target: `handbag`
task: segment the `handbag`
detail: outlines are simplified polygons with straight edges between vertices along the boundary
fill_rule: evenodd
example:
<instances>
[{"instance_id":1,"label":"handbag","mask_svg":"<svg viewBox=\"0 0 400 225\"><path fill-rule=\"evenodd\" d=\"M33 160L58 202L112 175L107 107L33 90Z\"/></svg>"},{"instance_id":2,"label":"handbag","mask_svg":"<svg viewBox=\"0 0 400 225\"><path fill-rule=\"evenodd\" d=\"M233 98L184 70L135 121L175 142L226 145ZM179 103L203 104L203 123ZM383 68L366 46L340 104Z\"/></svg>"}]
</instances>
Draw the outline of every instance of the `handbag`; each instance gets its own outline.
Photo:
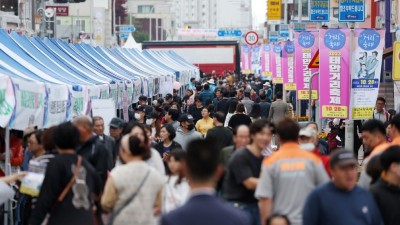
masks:
<instances>
[{"instance_id":1,"label":"handbag","mask_svg":"<svg viewBox=\"0 0 400 225\"><path fill-rule=\"evenodd\" d=\"M136 191L137 192L134 192L132 196L126 200L126 201L119 209L112 213L108 222L108 225L112 225L114 221L114 220L129 203L133 202L135 198L143 186L148 177L150 173L150 167L149 167L145 176L141 182L139 186Z\"/></svg>"}]
</instances>

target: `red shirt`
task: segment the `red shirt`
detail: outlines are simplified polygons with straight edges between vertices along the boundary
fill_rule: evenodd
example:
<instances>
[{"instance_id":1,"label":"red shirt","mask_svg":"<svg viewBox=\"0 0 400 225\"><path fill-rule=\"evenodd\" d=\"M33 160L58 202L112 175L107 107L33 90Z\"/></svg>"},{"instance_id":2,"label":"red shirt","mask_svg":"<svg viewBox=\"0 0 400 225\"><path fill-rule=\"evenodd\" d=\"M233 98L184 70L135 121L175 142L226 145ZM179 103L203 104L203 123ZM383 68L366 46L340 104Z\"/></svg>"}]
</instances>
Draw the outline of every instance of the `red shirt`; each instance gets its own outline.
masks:
<instances>
[{"instance_id":1,"label":"red shirt","mask_svg":"<svg viewBox=\"0 0 400 225\"><path fill-rule=\"evenodd\" d=\"M312 152L320 158L326 171L331 178L330 168L329 164L330 156L325 155L321 155L319 149L317 148Z\"/></svg>"}]
</instances>

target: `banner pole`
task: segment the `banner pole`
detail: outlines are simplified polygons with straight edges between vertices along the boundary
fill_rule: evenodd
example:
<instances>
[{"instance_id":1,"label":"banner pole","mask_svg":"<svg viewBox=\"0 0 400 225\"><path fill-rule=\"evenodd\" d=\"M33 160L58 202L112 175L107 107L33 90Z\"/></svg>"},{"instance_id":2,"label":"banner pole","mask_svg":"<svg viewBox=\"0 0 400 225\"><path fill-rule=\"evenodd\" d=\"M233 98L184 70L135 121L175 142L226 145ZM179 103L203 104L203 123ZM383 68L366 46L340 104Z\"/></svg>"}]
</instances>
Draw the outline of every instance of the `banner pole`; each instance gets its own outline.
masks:
<instances>
[{"instance_id":1,"label":"banner pole","mask_svg":"<svg viewBox=\"0 0 400 225\"><path fill-rule=\"evenodd\" d=\"M353 136L354 130L354 121L352 120L351 111L352 99L350 99L350 104L348 110L348 117L349 119L347 124L346 122L345 131L345 147L348 149L352 149L354 145L354 134ZM354 22L353 22L351 23L350 24L350 60L349 64L350 68L350 75L348 79L348 81L351 85L351 79L352 75L351 75L353 64L353 60L352 62L353 56L353 50L354 30ZM358 159L358 156L355 157Z\"/></svg>"},{"instance_id":2,"label":"banner pole","mask_svg":"<svg viewBox=\"0 0 400 225\"><path fill-rule=\"evenodd\" d=\"M313 121L312 120L312 110L311 106L312 98L312 91L313 89L312 84L312 80L315 76L319 75L319 72L316 72L312 74L310 78L309 85L309 122Z\"/></svg>"},{"instance_id":3,"label":"banner pole","mask_svg":"<svg viewBox=\"0 0 400 225\"><path fill-rule=\"evenodd\" d=\"M9 126L8 124L5 128L5 171L4 171L6 176L8 176L11 174L10 161L10 131ZM11 211L10 205L10 201L6 201L4 204L4 211L5 209L4 216L4 225L8 225L9 223L10 209Z\"/></svg>"}]
</instances>

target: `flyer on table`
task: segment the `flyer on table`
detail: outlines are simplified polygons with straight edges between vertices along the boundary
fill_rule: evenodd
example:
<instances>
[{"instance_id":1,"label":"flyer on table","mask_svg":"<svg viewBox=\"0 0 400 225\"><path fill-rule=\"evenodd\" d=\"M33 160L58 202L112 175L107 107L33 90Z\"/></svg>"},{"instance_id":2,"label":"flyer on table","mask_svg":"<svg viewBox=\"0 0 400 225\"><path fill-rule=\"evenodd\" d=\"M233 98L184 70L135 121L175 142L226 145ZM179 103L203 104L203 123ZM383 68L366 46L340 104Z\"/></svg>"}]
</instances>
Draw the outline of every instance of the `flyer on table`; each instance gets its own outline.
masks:
<instances>
[{"instance_id":1,"label":"flyer on table","mask_svg":"<svg viewBox=\"0 0 400 225\"><path fill-rule=\"evenodd\" d=\"M318 32L310 32L305 31L301 32L295 32L295 49L296 47L295 56L295 70L296 82L297 98L301 100L309 100L309 87L311 75L316 72L318 72L318 69L310 69L308 66L318 49ZM312 99L318 99L318 76L313 78L312 83Z\"/></svg>"},{"instance_id":2,"label":"flyer on table","mask_svg":"<svg viewBox=\"0 0 400 225\"><path fill-rule=\"evenodd\" d=\"M320 77L319 81L320 87L320 112L321 118L336 118L347 119L349 118L350 92L350 69L349 65L350 61L350 29L331 29L325 30L321 29L319 33L320 59Z\"/></svg>"},{"instance_id":3,"label":"flyer on table","mask_svg":"<svg viewBox=\"0 0 400 225\"><path fill-rule=\"evenodd\" d=\"M385 30L363 29L356 29L354 32L352 55L351 82L351 119L368 119L372 118L375 105L379 92L379 87L383 52L385 36Z\"/></svg>"}]
</instances>

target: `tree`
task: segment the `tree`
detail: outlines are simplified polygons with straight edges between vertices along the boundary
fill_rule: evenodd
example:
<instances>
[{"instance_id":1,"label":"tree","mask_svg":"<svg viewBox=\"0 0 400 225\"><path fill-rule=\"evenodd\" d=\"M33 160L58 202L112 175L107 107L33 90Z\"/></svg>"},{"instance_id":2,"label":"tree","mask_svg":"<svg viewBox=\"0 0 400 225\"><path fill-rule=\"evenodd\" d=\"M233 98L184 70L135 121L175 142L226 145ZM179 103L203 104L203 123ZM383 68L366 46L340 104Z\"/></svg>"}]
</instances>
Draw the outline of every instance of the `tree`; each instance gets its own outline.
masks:
<instances>
[{"instance_id":1,"label":"tree","mask_svg":"<svg viewBox=\"0 0 400 225\"><path fill-rule=\"evenodd\" d=\"M149 34L148 32L144 32L142 28L142 22L139 20L134 19L136 18L132 18L133 22L133 26L134 25L136 29L134 33L133 31L133 36L136 42L141 43L144 41L148 41L149 39Z\"/></svg>"}]
</instances>

